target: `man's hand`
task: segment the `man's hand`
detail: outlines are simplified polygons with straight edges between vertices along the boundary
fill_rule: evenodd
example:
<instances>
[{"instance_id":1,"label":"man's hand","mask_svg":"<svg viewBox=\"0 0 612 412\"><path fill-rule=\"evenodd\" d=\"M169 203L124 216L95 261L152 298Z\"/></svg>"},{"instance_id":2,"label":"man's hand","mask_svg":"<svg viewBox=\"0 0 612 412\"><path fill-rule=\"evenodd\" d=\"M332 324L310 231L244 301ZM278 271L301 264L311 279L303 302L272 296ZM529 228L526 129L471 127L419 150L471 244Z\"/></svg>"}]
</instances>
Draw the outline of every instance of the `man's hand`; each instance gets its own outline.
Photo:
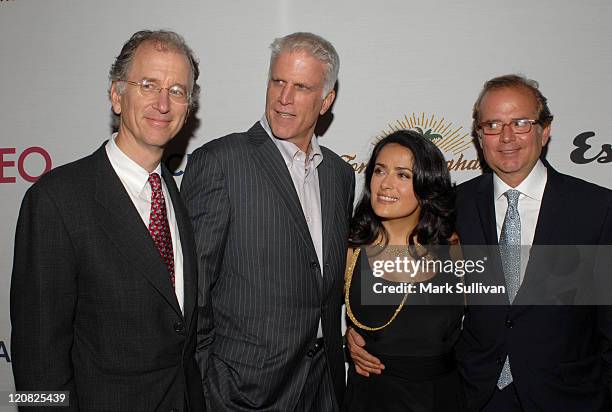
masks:
<instances>
[{"instance_id":1,"label":"man's hand","mask_svg":"<svg viewBox=\"0 0 612 412\"><path fill-rule=\"evenodd\" d=\"M364 339L351 327L349 327L346 333L349 350L352 359L355 365L355 369L357 373L365 377L369 377L370 373L379 374L384 370L384 366L379 359L371 355L364 349L365 343Z\"/></svg>"}]
</instances>

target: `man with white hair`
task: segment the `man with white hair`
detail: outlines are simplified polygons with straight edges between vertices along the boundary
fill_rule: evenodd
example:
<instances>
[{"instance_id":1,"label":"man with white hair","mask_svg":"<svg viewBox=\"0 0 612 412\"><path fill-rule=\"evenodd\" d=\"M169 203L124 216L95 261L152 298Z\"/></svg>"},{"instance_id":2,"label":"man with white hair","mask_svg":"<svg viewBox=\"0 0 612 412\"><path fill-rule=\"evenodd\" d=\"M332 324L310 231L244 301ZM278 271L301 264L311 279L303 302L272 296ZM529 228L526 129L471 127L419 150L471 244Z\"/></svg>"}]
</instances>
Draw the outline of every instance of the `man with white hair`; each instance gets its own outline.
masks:
<instances>
[{"instance_id":1,"label":"man with white hair","mask_svg":"<svg viewBox=\"0 0 612 412\"><path fill-rule=\"evenodd\" d=\"M295 33L273 41L264 116L246 132L232 134L207 143L192 154L183 179L181 189L194 225L200 277L200 306L198 355L209 409L217 411L338 411L344 392L344 364L341 340L340 313L349 220L353 205L354 173L350 166L334 153L318 144L314 130L319 117L328 111L334 100L339 61L336 51L328 41L312 33Z\"/></svg>"}]
</instances>

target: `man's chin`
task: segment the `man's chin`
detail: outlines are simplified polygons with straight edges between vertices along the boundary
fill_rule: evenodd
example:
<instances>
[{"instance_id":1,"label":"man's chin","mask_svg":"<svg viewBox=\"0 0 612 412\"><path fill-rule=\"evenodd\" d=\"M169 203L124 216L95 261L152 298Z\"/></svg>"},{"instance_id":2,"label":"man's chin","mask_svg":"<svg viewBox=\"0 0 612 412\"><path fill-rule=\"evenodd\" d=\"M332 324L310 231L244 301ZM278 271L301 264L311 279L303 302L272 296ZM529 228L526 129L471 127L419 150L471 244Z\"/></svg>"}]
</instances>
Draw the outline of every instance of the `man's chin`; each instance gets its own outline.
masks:
<instances>
[{"instance_id":1,"label":"man's chin","mask_svg":"<svg viewBox=\"0 0 612 412\"><path fill-rule=\"evenodd\" d=\"M273 136L279 139L283 140L287 140L291 138L291 134L289 133L285 130L281 128L271 128L271 129Z\"/></svg>"}]
</instances>

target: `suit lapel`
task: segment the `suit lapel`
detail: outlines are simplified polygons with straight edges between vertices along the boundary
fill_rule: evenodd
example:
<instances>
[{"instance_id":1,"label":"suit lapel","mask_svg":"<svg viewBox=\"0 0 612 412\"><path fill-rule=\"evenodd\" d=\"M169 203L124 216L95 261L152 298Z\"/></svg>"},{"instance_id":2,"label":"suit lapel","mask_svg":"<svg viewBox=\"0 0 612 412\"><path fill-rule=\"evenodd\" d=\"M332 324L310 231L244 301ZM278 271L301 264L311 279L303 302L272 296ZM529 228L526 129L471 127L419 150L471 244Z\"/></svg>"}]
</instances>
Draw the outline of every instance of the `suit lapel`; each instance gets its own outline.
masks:
<instances>
[{"instance_id":1,"label":"suit lapel","mask_svg":"<svg viewBox=\"0 0 612 412\"><path fill-rule=\"evenodd\" d=\"M549 245L554 244L555 237L554 232L563 218L561 214L564 208L558 206L566 204L565 195L558 173L550 167L547 167L547 181L544 192L536 226L533 243L535 245Z\"/></svg>"},{"instance_id":2,"label":"suit lapel","mask_svg":"<svg viewBox=\"0 0 612 412\"><path fill-rule=\"evenodd\" d=\"M493 178L492 174L488 174L480 181L477 192L476 207L477 207L481 225L487 245L497 245L498 243L495 212L493 188Z\"/></svg>"},{"instance_id":3,"label":"suit lapel","mask_svg":"<svg viewBox=\"0 0 612 412\"><path fill-rule=\"evenodd\" d=\"M476 196L476 205L486 245L489 245L487 253L490 259L488 265L493 269L488 273L495 278L490 281L492 285L505 285L505 278L501 262L501 258L498 247L498 242L496 221L493 179L493 174L490 173L485 175L478 185ZM503 300L506 304L510 303L507 294L504 294Z\"/></svg>"},{"instance_id":4,"label":"suit lapel","mask_svg":"<svg viewBox=\"0 0 612 412\"><path fill-rule=\"evenodd\" d=\"M162 163L162 174L172 201L175 216L179 232L183 259L184 298L183 309L187 331L191 330L190 325L193 318L193 314L197 297L197 279L196 260L194 255L195 247L191 225L187 212L183 205L181 197L173 177Z\"/></svg>"},{"instance_id":5,"label":"suit lapel","mask_svg":"<svg viewBox=\"0 0 612 412\"><path fill-rule=\"evenodd\" d=\"M315 257L316 255L315 248L311 238L303 211L292 179L285 163L279 151L259 122L256 122L254 126L247 132L251 138L250 142L255 146L258 156L255 156L255 161L268 177L271 186L278 192L280 201L285 207L294 221L296 232L310 250ZM322 281L321 276L314 276L320 291L322 287Z\"/></svg>"},{"instance_id":6,"label":"suit lapel","mask_svg":"<svg viewBox=\"0 0 612 412\"><path fill-rule=\"evenodd\" d=\"M564 192L558 175L554 169L547 165L547 181L541 203L528 263L525 271L525 275L517 296L517 301L520 296L525 294L530 289L533 282L537 282L539 276L544 274L538 273L532 268L542 268L547 266L541 261L543 256L538 250L538 246L555 244L555 231L559 224L564 219L561 215L563 208L558 206L566 203Z\"/></svg>"},{"instance_id":7,"label":"suit lapel","mask_svg":"<svg viewBox=\"0 0 612 412\"><path fill-rule=\"evenodd\" d=\"M127 262L131 262L135 272L146 278L149 282L173 308L178 314L182 315L178 302L170 281L167 269L161 259L158 251L147 229L109 161L103 145L93 156L96 177L95 198L100 207L98 213L100 226L115 244L120 254L124 256Z\"/></svg>"},{"instance_id":8,"label":"suit lapel","mask_svg":"<svg viewBox=\"0 0 612 412\"><path fill-rule=\"evenodd\" d=\"M334 222L339 222L342 220L337 215L339 210L336 195L340 191L335 187L336 181L334 178L334 171L330 161L324 157L317 170L319 179L319 186L321 202L322 231L323 251L323 262L324 268L329 258L330 250L334 249L334 244L337 239L333 231ZM324 290L328 291L333 283L334 276L324 274L323 278Z\"/></svg>"},{"instance_id":9,"label":"suit lapel","mask_svg":"<svg viewBox=\"0 0 612 412\"><path fill-rule=\"evenodd\" d=\"M281 201L285 206L292 217L297 228L297 232L305 243L311 248L314 254L314 245L311 238L298 196L286 165L279 151L258 121L248 132L251 138L251 142L255 145L259 154L255 160L266 174L272 187L279 193L279 197Z\"/></svg>"}]
</instances>

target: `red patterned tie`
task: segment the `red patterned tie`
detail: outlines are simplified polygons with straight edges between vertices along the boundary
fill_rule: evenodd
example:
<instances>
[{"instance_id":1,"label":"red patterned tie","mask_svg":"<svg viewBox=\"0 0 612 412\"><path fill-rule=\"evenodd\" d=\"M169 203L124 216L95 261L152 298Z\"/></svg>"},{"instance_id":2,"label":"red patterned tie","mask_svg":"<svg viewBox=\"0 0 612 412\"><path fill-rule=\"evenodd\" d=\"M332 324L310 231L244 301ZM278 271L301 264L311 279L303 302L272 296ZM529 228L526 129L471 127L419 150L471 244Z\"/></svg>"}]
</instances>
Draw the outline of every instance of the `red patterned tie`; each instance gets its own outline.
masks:
<instances>
[{"instance_id":1,"label":"red patterned tie","mask_svg":"<svg viewBox=\"0 0 612 412\"><path fill-rule=\"evenodd\" d=\"M163 260L167 266L173 287L175 283L173 250L172 242L163 192L162 189L160 176L156 173L151 173L148 180L152 189L151 208L150 217L149 230Z\"/></svg>"}]
</instances>

